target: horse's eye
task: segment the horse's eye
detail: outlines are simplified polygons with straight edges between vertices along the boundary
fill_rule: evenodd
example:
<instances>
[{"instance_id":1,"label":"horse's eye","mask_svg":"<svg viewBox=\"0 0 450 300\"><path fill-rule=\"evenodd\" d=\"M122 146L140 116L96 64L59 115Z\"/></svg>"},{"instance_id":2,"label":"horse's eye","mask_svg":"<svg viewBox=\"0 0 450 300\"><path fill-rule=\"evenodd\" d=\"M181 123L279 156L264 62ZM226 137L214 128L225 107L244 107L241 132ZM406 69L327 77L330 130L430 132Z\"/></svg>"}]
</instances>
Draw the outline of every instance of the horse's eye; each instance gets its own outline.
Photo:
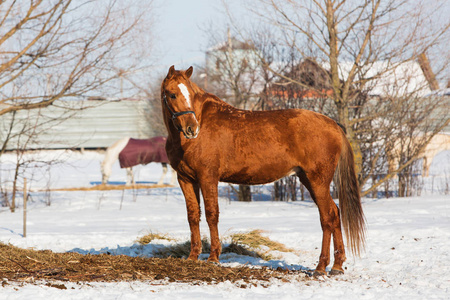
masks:
<instances>
[{"instance_id":1,"label":"horse's eye","mask_svg":"<svg viewBox=\"0 0 450 300\"><path fill-rule=\"evenodd\" d=\"M174 94L170 94L170 98L172 99L176 99L176 95Z\"/></svg>"}]
</instances>

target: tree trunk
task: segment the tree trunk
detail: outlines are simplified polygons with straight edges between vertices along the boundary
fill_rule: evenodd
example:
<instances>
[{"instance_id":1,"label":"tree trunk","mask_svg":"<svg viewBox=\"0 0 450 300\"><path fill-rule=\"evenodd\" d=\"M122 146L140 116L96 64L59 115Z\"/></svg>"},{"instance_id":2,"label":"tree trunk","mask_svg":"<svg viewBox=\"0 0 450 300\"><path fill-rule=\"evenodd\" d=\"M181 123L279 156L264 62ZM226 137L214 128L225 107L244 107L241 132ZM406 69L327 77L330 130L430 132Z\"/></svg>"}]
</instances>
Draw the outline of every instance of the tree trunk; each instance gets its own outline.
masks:
<instances>
[{"instance_id":1,"label":"tree trunk","mask_svg":"<svg viewBox=\"0 0 450 300\"><path fill-rule=\"evenodd\" d=\"M406 195L406 179L404 174L400 174L399 172L398 177L398 196L401 197L405 197Z\"/></svg>"},{"instance_id":2,"label":"tree trunk","mask_svg":"<svg viewBox=\"0 0 450 300\"><path fill-rule=\"evenodd\" d=\"M278 181L277 180L274 184L274 199L272 200L276 201L280 201L281 195L281 191L280 182Z\"/></svg>"},{"instance_id":3,"label":"tree trunk","mask_svg":"<svg viewBox=\"0 0 450 300\"><path fill-rule=\"evenodd\" d=\"M356 135L353 129L349 124L349 110L348 105L343 103L343 102L336 99L335 102L337 107L338 113L338 122L343 125L346 130L346 135L349 141L352 148L354 154L355 166L355 170L359 181L361 180L362 160L363 162L362 152L360 147L359 142L356 137Z\"/></svg>"},{"instance_id":4,"label":"tree trunk","mask_svg":"<svg viewBox=\"0 0 450 300\"><path fill-rule=\"evenodd\" d=\"M16 191L17 187L17 183L19 171L19 163L17 162L15 170L15 172L13 184L13 188L12 199L10 208L11 212L15 212L16 205L15 204Z\"/></svg>"},{"instance_id":5,"label":"tree trunk","mask_svg":"<svg viewBox=\"0 0 450 300\"><path fill-rule=\"evenodd\" d=\"M289 186L290 191L291 201L297 201L297 193L296 195L297 187L297 177L291 176L290 177L286 177L288 178Z\"/></svg>"},{"instance_id":6,"label":"tree trunk","mask_svg":"<svg viewBox=\"0 0 450 300\"><path fill-rule=\"evenodd\" d=\"M246 185L239 185L238 201L251 202L251 191L250 186Z\"/></svg>"},{"instance_id":7,"label":"tree trunk","mask_svg":"<svg viewBox=\"0 0 450 300\"><path fill-rule=\"evenodd\" d=\"M374 199L378 198L378 191L379 190L375 189L372 192L372 198L376 198ZM377 181L377 177L376 175L372 175L372 186L373 184L374 186Z\"/></svg>"},{"instance_id":8,"label":"tree trunk","mask_svg":"<svg viewBox=\"0 0 450 300\"><path fill-rule=\"evenodd\" d=\"M306 200L305 199L305 187L304 185L300 183L301 200L302 201Z\"/></svg>"}]
</instances>

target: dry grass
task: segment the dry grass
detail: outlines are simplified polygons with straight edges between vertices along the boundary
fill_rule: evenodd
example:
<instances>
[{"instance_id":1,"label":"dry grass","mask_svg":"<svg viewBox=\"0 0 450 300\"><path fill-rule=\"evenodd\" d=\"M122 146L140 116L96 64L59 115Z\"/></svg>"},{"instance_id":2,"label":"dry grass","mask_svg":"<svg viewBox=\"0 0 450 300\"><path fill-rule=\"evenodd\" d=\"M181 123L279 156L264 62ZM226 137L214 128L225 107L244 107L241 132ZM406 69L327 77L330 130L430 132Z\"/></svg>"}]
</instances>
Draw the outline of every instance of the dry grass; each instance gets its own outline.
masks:
<instances>
[{"instance_id":1,"label":"dry grass","mask_svg":"<svg viewBox=\"0 0 450 300\"><path fill-rule=\"evenodd\" d=\"M173 257L174 258L187 258L190 253L190 241L176 244L164 248L154 253L156 257L163 258ZM226 246L222 245L222 253L235 253L239 255L245 255L255 257L261 257L256 253L249 250L242 246L235 243L231 243L230 245ZM202 254L209 254L211 248L210 244L206 238L202 238Z\"/></svg>"},{"instance_id":2,"label":"dry grass","mask_svg":"<svg viewBox=\"0 0 450 300\"><path fill-rule=\"evenodd\" d=\"M156 257L163 258L167 258L171 257L176 258L186 258L189 256L190 250L190 241L187 241L187 242L171 245L160 250L155 252L154 254ZM202 253L209 253L210 249L210 245L205 238L203 239L202 240Z\"/></svg>"},{"instance_id":3,"label":"dry grass","mask_svg":"<svg viewBox=\"0 0 450 300\"><path fill-rule=\"evenodd\" d=\"M137 240L135 241L142 245L146 245L153 241L154 240L163 240L172 241L176 240L172 238L167 234L156 233L150 232Z\"/></svg>"},{"instance_id":4,"label":"dry grass","mask_svg":"<svg viewBox=\"0 0 450 300\"><path fill-rule=\"evenodd\" d=\"M262 235L263 231L261 230L255 230L245 233L239 233L231 235L231 242L228 246L222 245L222 253L235 253L239 255L244 255L261 258L268 261L274 258L270 253L271 251L290 252L294 252L294 250L288 248L284 245L278 242L273 241ZM190 251L190 241L185 241L187 242L179 243L162 248L154 253L155 257L164 258L172 257L175 258L188 258ZM174 241L176 239L170 238L168 234L150 233L137 240L141 244L147 244L156 239L161 239L170 241ZM202 253L207 255L210 251L210 244L205 236L202 240Z\"/></svg>"},{"instance_id":5,"label":"dry grass","mask_svg":"<svg viewBox=\"0 0 450 300\"><path fill-rule=\"evenodd\" d=\"M263 231L261 230L255 230L245 233L239 233L231 235L232 243L246 247L251 250L256 252L260 257L266 260L270 260L273 258L270 254L271 251L290 252L294 252L295 250L288 248L283 244L275 241L270 240L269 238L262 235ZM266 246L269 250L263 250Z\"/></svg>"},{"instance_id":6,"label":"dry grass","mask_svg":"<svg viewBox=\"0 0 450 300\"><path fill-rule=\"evenodd\" d=\"M105 254L95 255L84 255L77 253L55 253L49 250L39 251L28 249L23 249L0 243L0 276L3 280L2 285L8 284L6 280L11 281L22 281L33 282L37 280L45 280L53 287L65 289L64 284L54 285L54 280L63 281L81 282L92 281L122 281L137 280L171 282L189 282L195 284L202 282L207 283L216 283L228 281L244 286L256 284L268 284L271 278L286 280L286 274L300 274L302 279L306 277L299 272L283 270L273 270L266 268L232 267L224 267L220 265L199 261L192 261L174 258L168 258L164 259L158 258L131 257L123 255L114 256Z\"/></svg>"},{"instance_id":7,"label":"dry grass","mask_svg":"<svg viewBox=\"0 0 450 300\"><path fill-rule=\"evenodd\" d=\"M226 246L222 245L222 253L235 253L240 255L244 255L261 258L268 261L274 258L270 252L274 251L285 252L294 252L294 250L287 247L281 243L270 240L269 238L262 235L263 231L261 230L255 230L245 233L239 233L231 235L231 243ZM179 258L188 258L190 251L190 243L188 240L187 242L175 244L164 248L155 253L155 257L166 258L170 257ZM210 245L206 238L202 238L202 253L207 255L210 251Z\"/></svg>"},{"instance_id":8,"label":"dry grass","mask_svg":"<svg viewBox=\"0 0 450 300\"><path fill-rule=\"evenodd\" d=\"M153 258L133 257L122 255L113 256L108 254L92 255L84 255L72 252L64 253L55 253L48 250L38 251L30 249L22 249L11 245L7 245L0 242L0 276L3 280L1 285L7 285L9 281L21 281L34 282L38 280L46 280L46 285L61 289L66 289L65 285L57 282L71 281L78 282L101 281L105 282L139 280L151 282L157 280L160 285L169 282L188 282L193 284L206 283L217 283L225 281L229 281L242 287L246 287L257 284L268 285L272 278L280 279L284 281L293 280L303 280L307 278L304 271L290 271L280 268L273 270L268 268L228 267L202 261L193 261L182 259L188 257L190 250L190 242L181 243L162 248ZM231 244L223 248L222 253L233 253L269 259L268 251L261 251L261 248L286 252L293 251L281 244L261 235L262 231L255 230L248 233L233 234ZM165 234L150 233L137 240L142 244L146 244L155 239L174 240ZM210 246L205 237L202 241L202 253L209 253Z\"/></svg>"}]
</instances>

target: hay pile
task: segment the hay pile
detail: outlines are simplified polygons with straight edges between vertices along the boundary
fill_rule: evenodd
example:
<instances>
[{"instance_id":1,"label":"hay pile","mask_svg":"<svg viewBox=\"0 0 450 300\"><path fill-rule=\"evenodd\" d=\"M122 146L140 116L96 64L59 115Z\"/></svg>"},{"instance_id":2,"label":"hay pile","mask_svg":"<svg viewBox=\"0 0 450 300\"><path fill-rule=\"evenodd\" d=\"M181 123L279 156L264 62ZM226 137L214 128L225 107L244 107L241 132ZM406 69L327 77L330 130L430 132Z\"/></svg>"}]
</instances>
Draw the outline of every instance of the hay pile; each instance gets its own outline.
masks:
<instances>
[{"instance_id":1,"label":"hay pile","mask_svg":"<svg viewBox=\"0 0 450 300\"><path fill-rule=\"evenodd\" d=\"M104 281L108 282L138 280L172 282L187 282L195 284L202 283L216 283L228 281L241 285L254 284L268 284L272 278L286 280L285 275L295 273L285 270L273 270L266 268L234 267L226 267L202 261L192 261L176 258L152 258L132 257L121 255L115 256L106 254L94 255L84 255L77 253L57 253L47 250L39 251L28 249L23 249L0 243L0 276L3 280L3 284L7 284L7 281L24 281L33 282L37 280L46 280L51 283L56 280L77 282L86 281Z\"/></svg>"}]
</instances>

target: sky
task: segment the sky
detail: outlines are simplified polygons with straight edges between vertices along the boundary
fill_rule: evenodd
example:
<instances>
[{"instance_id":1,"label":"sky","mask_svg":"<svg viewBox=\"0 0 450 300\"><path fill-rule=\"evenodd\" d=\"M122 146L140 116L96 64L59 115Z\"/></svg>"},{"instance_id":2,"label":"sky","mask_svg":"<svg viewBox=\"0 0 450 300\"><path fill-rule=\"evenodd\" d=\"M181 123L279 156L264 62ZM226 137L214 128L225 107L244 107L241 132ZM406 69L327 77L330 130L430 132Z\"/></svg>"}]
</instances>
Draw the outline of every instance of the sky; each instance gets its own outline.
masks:
<instances>
[{"instance_id":1,"label":"sky","mask_svg":"<svg viewBox=\"0 0 450 300\"><path fill-rule=\"evenodd\" d=\"M155 10L157 14L155 23L157 40L158 42L156 46L157 52L161 55L161 59L156 63L157 66L167 68L174 64L177 69L189 67L192 64L199 64L204 62L205 58L205 51L208 46L208 39L205 30L212 21L215 24L226 23L226 18L221 0L156 0Z\"/></svg>"}]
</instances>

